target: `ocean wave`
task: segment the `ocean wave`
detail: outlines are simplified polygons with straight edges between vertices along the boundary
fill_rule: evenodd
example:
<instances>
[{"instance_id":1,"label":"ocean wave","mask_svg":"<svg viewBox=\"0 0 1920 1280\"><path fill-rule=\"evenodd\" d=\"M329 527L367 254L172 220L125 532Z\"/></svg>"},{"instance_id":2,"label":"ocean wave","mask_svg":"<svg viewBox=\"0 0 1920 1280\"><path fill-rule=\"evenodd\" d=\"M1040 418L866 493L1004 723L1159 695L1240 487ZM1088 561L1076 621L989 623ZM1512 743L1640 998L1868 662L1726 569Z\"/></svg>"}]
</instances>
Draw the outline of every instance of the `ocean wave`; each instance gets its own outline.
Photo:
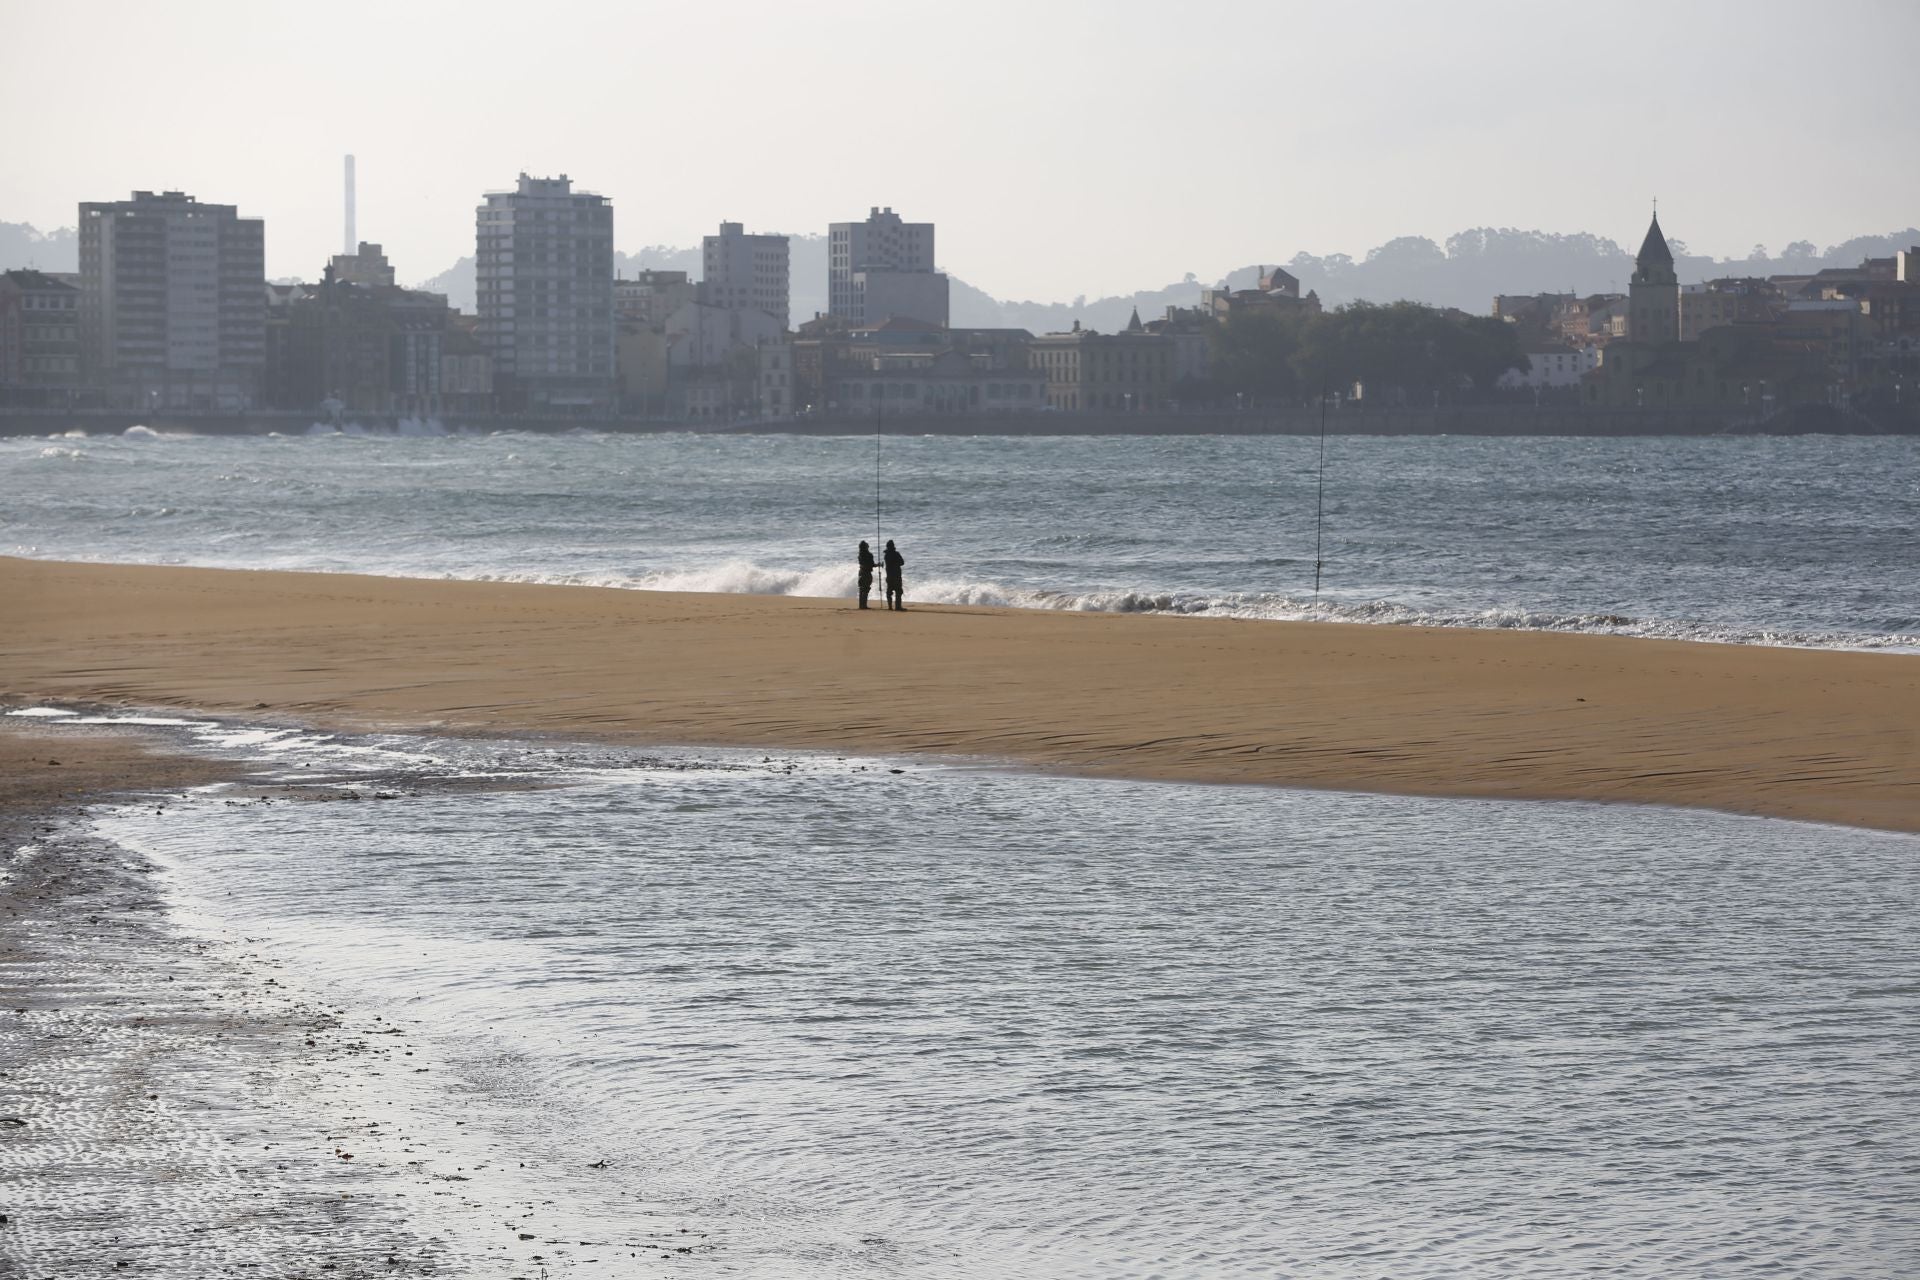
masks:
<instances>
[{"instance_id":1,"label":"ocean wave","mask_svg":"<svg viewBox=\"0 0 1920 1280\"><path fill-rule=\"evenodd\" d=\"M1076 592L1011 586L991 581L961 578L937 578L916 582L909 576L909 603L1085 612L1203 616L1269 621L1299 621L1416 627L1539 631L1785 647L1920 651L1920 634L1862 634L1743 628L1711 621L1641 618L1612 612L1566 613L1511 608L1447 610L1416 607L1391 600L1342 600L1276 593L1218 593L1130 590ZM854 571L840 564L803 569L772 568L744 559L730 559L707 568L626 573L488 575L486 579L657 591L850 598L857 594Z\"/></svg>"},{"instance_id":2,"label":"ocean wave","mask_svg":"<svg viewBox=\"0 0 1920 1280\"><path fill-rule=\"evenodd\" d=\"M383 424L370 426L354 421L339 423L315 422L309 425L304 434L309 437L400 438L438 438L474 434L459 428L449 428L438 418L410 418L401 419L390 425Z\"/></svg>"}]
</instances>

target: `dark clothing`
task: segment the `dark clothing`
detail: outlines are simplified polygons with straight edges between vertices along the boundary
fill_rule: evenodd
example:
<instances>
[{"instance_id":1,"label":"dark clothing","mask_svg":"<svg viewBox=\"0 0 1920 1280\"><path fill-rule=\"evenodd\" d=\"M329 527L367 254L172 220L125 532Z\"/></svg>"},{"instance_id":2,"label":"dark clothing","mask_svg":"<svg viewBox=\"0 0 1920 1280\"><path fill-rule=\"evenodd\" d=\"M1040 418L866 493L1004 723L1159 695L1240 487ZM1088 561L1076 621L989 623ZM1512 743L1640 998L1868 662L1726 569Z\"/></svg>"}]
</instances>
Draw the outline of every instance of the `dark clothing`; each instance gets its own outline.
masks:
<instances>
[{"instance_id":1,"label":"dark clothing","mask_svg":"<svg viewBox=\"0 0 1920 1280\"><path fill-rule=\"evenodd\" d=\"M867 609L874 576L876 561L869 548L865 543L861 543L858 555L858 580L859 609Z\"/></svg>"},{"instance_id":2,"label":"dark clothing","mask_svg":"<svg viewBox=\"0 0 1920 1280\"><path fill-rule=\"evenodd\" d=\"M902 569L905 561L890 540L884 553L885 583L885 594L890 609L904 609Z\"/></svg>"}]
</instances>

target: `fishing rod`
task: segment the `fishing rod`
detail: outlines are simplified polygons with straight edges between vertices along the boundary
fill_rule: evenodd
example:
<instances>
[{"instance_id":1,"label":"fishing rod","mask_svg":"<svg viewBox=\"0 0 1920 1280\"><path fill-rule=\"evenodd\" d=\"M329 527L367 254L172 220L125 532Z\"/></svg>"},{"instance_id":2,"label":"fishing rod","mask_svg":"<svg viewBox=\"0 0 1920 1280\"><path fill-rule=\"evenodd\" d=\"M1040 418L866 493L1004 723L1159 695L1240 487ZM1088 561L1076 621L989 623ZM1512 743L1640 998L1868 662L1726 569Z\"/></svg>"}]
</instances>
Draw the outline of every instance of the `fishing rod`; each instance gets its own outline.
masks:
<instances>
[{"instance_id":1,"label":"fishing rod","mask_svg":"<svg viewBox=\"0 0 1920 1280\"><path fill-rule=\"evenodd\" d=\"M877 404L875 418L874 505L875 509L876 533L875 542L877 546L881 541L881 471L882 409Z\"/></svg>"},{"instance_id":2,"label":"fishing rod","mask_svg":"<svg viewBox=\"0 0 1920 1280\"><path fill-rule=\"evenodd\" d=\"M1314 592L1317 599L1321 585L1322 563L1324 498L1324 468L1326 444L1326 412L1327 392L1323 382L1320 398L1319 448L1317 470L1316 525L1316 548Z\"/></svg>"}]
</instances>

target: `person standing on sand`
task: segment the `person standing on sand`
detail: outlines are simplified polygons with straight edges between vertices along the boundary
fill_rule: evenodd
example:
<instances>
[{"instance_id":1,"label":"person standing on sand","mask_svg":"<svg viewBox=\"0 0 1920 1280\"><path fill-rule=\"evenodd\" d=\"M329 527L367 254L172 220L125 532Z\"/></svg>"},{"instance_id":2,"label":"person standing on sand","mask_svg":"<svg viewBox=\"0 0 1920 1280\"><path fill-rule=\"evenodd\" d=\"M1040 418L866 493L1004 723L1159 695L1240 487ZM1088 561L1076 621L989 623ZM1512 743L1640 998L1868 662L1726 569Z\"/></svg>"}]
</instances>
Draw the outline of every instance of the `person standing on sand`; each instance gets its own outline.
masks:
<instances>
[{"instance_id":1,"label":"person standing on sand","mask_svg":"<svg viewBox=\"0 0 1920 1280\"><path fill-rule=\"evenodd\" d=\"M868 609L876 562L868 543L862 539L858 548L858 607L863 610Z\"/></svg>"},{"instance_id":2,"label":"person standing on sand","mask_svg":"<svg viewBox=\"0 0 1920 1280\"><path fill-rule=\"evenodd\" d=\"M893 540L889 539L886 543L883 559L885 571L885 592L889 609L904 611L902 576L904 557L898 552Z\"/></svg>"}]
</instances>

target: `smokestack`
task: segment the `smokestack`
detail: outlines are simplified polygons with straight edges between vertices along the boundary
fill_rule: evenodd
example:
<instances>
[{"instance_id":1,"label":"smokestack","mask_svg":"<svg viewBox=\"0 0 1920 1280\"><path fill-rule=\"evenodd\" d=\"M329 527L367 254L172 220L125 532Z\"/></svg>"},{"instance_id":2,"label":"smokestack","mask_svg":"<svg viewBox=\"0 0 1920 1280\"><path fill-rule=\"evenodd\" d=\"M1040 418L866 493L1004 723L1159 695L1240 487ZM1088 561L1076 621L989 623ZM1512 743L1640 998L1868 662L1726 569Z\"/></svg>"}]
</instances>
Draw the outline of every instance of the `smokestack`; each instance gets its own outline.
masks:
<instances>
[{"instance_id":1,"label":"smokestack","mask_svg":"<svg viewBox=\"0 0 1920 1280\"><path fill-rule=\"evenodd\" d=\"M357 250L355 170L355 158L351 153L345 156L344 173L344 184L345 243L344 254L353 255Z\"/></svg>"}]
</instances>

